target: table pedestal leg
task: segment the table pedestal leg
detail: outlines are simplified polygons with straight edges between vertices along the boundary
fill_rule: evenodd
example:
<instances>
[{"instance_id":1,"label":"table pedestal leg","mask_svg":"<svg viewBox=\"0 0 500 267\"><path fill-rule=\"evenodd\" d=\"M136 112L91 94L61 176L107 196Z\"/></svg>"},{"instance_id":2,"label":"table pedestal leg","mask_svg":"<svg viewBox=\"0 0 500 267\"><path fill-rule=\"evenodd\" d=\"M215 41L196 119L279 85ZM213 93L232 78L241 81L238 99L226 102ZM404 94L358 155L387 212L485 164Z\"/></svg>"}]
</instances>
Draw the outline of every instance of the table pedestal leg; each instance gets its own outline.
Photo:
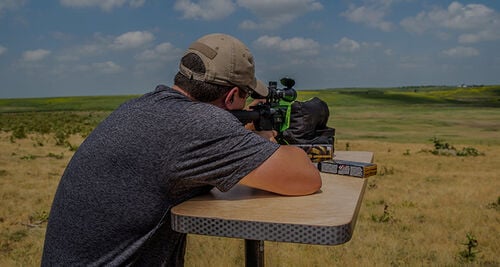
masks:
<instances>
[{"instance_id":1,"label":"table pedestal leg","mask_svg":"<svg viewBox=\"0 0 500 267\"><path fill-rule=\"evenodd\" d=\"M246 238L245 243L245 266L248 267L264 267L264 241L262 240L247 240Z\"/></svg>"}]
</instances>

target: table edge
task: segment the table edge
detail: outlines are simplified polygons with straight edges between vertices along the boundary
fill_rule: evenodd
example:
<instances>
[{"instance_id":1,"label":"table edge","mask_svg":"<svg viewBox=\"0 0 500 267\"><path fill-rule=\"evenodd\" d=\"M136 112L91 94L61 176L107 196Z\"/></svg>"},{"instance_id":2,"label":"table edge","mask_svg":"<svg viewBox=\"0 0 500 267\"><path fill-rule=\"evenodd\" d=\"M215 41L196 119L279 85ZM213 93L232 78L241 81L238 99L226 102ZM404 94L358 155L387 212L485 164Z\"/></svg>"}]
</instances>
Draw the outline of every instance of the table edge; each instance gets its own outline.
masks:
<instances>
[{"instance_id":1,"label":"table edge","mask_svg":"<svg viewBox=\"0 0 500 267\"><path fill-rule=\"evenodd\" d=\"M321 245L338 245L348 242L352 237L355 224L354 220L345 224L333 226L315 225L293 224L266 222L256 222L240 220L231 220L207 217L203 218L183 215L172 216L172 228L176 231L183 233L234 238L238 238L250 240L258 240L295 243ZM226 230L231 228L231 231ZM206 229L208 227L213 229ZM245 231L240 229L246 229ZM293 231L293 234L289 233Z\"/></svg>"}]
</instances>

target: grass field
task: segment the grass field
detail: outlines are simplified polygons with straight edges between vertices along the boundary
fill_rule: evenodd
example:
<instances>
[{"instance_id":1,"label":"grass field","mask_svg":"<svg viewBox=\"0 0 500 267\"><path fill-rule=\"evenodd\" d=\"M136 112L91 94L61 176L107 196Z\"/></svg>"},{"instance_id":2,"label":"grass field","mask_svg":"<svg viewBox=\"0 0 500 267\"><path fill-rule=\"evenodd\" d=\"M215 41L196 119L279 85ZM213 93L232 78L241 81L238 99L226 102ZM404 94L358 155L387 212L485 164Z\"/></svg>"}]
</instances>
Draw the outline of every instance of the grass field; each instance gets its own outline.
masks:
<instances>
[{"instance_id":1,"label":"grass field","mask_svg":"<svg viewBox=\"0 0 500 267\"><path fill-rule=\"evenodd\" d=\"M500 156L500 85L474 88L429 87L411 88L342 89L298 92L301 100L317 96L329 103L331 113L329 125L336 128L336 150L358 150L373 151L378 168L378 175L370 177L352 240L341 246L322 246L266 242L266 266L500 266ZM124 101L136 96L84 97L27 99L0 99L0 266L38 266L51 202L60 177L67 163L86 135L112 110ZM243 266L243 240L189 235L185 266ZM449 150L437 150L445 146Z\"/></svg>"}]
</instances>

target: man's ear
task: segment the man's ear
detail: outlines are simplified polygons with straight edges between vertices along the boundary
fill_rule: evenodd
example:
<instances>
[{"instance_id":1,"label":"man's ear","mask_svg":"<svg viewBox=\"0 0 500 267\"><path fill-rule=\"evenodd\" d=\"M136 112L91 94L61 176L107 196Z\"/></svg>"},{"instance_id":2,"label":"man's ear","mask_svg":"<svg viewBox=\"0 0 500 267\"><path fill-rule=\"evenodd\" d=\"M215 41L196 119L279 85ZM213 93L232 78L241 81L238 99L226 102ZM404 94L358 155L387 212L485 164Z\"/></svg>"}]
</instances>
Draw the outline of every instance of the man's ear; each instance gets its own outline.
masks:
<instances>
[{"instance_id":1,"label":"man's ear","mask_svg":"<svg viewBox=\"0 0 500 267\"><path fill-rule=\"evenodd\" d=\"M235 95L238 94L239 90L238 87L233 87L228 93L225 98L224 103L227 109L230 110L235 109L233 106L234 101L235 99Z\"/></svg>"}]
</instances>

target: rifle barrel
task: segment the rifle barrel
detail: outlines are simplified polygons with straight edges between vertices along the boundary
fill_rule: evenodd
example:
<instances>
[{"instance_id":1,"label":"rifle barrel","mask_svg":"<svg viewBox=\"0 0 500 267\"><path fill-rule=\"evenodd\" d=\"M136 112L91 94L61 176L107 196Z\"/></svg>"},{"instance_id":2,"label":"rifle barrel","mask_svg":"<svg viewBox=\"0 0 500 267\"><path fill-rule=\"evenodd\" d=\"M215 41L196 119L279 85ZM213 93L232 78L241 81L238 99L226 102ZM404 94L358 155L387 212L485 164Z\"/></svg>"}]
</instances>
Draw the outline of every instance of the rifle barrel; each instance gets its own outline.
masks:
<instances>
[{"instance_id":1,"label":"rifle barrel","mask_svg":"<svg viewBox=\"0 0 500 267\"><path fill-rule=\"evenodd\" d=\"M242 110L232 110L231 113L236 117L244 124L259 120L260 118L260 112L258 111L252 110L254 111Z\"/></svg>"}]
</instances>

